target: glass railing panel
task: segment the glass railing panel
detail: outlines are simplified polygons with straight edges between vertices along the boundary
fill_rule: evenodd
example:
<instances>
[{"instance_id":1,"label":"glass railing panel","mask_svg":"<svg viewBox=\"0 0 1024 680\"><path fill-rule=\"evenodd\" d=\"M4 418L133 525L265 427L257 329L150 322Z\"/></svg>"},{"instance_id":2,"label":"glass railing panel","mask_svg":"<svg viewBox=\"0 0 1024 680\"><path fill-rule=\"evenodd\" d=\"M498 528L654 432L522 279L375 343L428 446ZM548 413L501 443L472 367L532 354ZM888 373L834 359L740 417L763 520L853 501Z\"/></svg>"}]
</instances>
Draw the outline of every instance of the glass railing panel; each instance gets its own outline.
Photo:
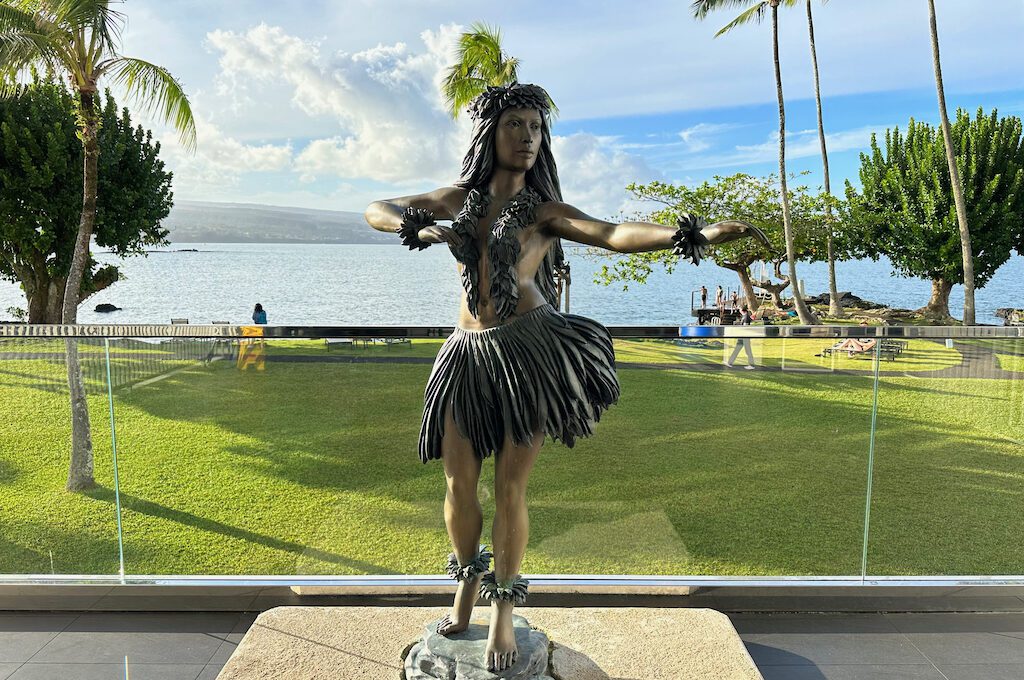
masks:
<instances>
[{"instance_id":1,"label":"glass railing panel","mask_svg":"<svg viewBox=\"0 0 1024 680\"><path fill-rule=\"evenodd\" d=\"M541 456L553 468L551 485L564 480L549 502L561 509L564 538L548 539L549 551L588 573L654 573L720 575L846 575L859 572L864 505L872 381L870 357L845 371L834 371L829 357L816 356L836 341L754 338L749 341L754 369L744 369L749 360L739 338L687 338L617 342L623 397L600 424L597 436L560 455ZM546 544L541 538L535 560L544 556ZM638 346L643 352L643 367L637 366ZM575 549L591 556L587 559L572 556ZM537 484L545 484L544 476L534 475ZM659 353L671 355L663 361L653 356Z\"/></svg>"},{"instance_id":2,"label":"glass railing panel","mask_svg":"<svg viewBox=\"0 0 1024 680\"><path fill-rule=\"evenodd\" d=\"M71 456L71 414L65 340L44 338L0 338L0 541L0 574L82 574L115 575L120 572L109 414L106 388L105 351L103 340L85 339L75 340L85 395L91 439L92 475L77 475L83 488L68 491Z\"/></svg>"},{"instance_id":3,"label":"glass railing panel","mask_svg":"<svg viewBox=\"0 0 1024 680\"><path fill-rule=\"evenodd\" d=\"M393 574L425 572L428 555L444 554L447 541L442 515L443 493L434 485L439 468L420 465L416 450L423 387L440 340L401 341L389 339L303 340L239 340L206 340L207 351L172 352L160 360L165 370L119 395L117 408L126 569L133 574Z\"/></svg>"},{"instance_id":4,"label":"glass railing panel","mask_svg":"<svg viewBox=\"0 0 1024 680\"><path fill-rule=\"evenodd\" d=\"M950 340L916 341L929 344L918 351L919 365L915 371L893 370L882 361L869 545L868 573L878 575L1008 575L1024 573L1024 551L1020 538L1024 533L1024 338L958 338Z\"/></svg>"},{"instance_id":5,"label":"glass railing panel","mask_svg":"<svg viewBox=\"0 0 1024 680\"><path fill-rule=\"evenodd\" d=\"M194 340L203 351L161 343L154 350L117 356L122 374L147 377L115 389L126 569L129 574L347 575L362 574L441 574L450 544L443 516L445 477L439 460L423 466L416 455L424 387L441 339ZM786 340L789 356L807 357L807 371L781 369L782 339L751 339L755 370L744 370L745 352L739 353L734 368L723 368L737 341L707 341L705 348L674 340L615 340L623 395L596 427L596 434L570 448L549 440L539 454L529 482L530 537L521 571L556 574L849 575L860 571L872 387L871 358L839 371L814 361L831 340ZM495 514L494 459L483 463L478 491L484 518L483 542L491 544L491 521Z\"/></svg>"}]
</instances>

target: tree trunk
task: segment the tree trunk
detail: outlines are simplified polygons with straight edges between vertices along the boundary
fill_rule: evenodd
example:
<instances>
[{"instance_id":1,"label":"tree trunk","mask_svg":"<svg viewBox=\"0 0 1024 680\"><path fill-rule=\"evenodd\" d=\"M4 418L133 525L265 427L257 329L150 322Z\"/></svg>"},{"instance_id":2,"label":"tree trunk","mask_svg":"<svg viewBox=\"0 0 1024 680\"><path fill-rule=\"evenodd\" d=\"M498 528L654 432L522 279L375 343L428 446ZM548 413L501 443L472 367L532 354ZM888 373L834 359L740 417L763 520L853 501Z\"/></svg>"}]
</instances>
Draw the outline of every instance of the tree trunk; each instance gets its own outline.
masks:
<instances>
[{"instance_id":1,"label":"tree trunk","mask_svg":"<svg viewBox=\"0 0 1024 680\"><path fill-rule=\"evenodd\" d=\"M927 305L917 311L921 312L930 317L941 319L946 319L950 317L948 302L953 283L941 278L931 279L932 291L931 296Z\"/></svg>"},{"instance_id":2,"label":"tree trunk","mask_svg":"<svg viewBox=\"0 0 1024 680\"><path fill-rule=\"evenodd\" d=\"M818 127L823 167L824 189L826 195L831 196L829 166L826 139L824 131L818 63L816 53L812 7L812 0L807 0L806 5L811 58L813 70ZM844 315L839 296L836 279L834 247L833 239L831 205L826 204L825 211L826 227L828 231L827 240L827 251L830 301L829 306L829 317L841 319Z\"/></svg>"},{"instance_id":3,"label":"tree trunk","mask_svg":"<svg viewBox=\"0 0 1024 680\"><path fill-rule=\"evenodd\" d=\"M51 279L45 271L45 262L42 266L43 272L35 271L27 281L22 281L28 305L28 324L62 324L62 308L66 278Z\"/></svg>"},{"instance_id":4,"label":"tree trunk","mask_svg":"<svg viewBox=\"0 0 1024 680\"><path fill-rule=\"evenodd\" d=\"M83 201L79 228L71 266L65 289L62 320L64 324L75 324L82 281L95 221L99 155L98 132L99 122L92 91L81 91L79 99L81 120L80 129L84 155L83 188ZM95 487L93 472L93 456L88 406L78 353L77 340L70 338L65 341L67 358L67 370L70 398L72 433L70 466L66 487L69 491L79 491Z\"/></svg>"},{"instance_id":5,"label":"tree trunk","mask_svg":"<svg viewBox=\"0 0 1024 680\"><path fill-rule=\"evenodd\" d=\"M832 318L843 318L845 315L840 299L839 293L837 287L833 237L830 232L827 239L827 248L830 302L829 307L829 316ZM830 219L831 215L826 217Z\"/></svg>"},{"instance_id":6,"label":"tree trunk","mask_svg":"<svg viewBox=\"0 0 1024 680\"><path fill-rule=\"evenodd\" d=\"M942 132L946 149L946 154L961 240L965 292L964 313L964 325L975 325L975 288L972 250L964 196L956 161L947 111L942 78L934 0L928 0L933 59Z\"/></svg>"},{"instance_id":7,"label":"tree trunk","mask_svg":"<svg viewBox=\"0 0 1024 680\"><path fill-rule=\"evenodd\" d=\"M46 314L49 300L48 295L50 286L28 285L23 282L23 286L26 297L28 309L28 324L42 324L51 323L46 319Z\"/></svg>"},{"instance_id":8,"label":"tree trunk","mask_svg":"<svg viewBox=\"0 0 1024 680\"><path fill-rule=\"evenodd\" d=\"M770 0L772 15L773 52L779 111L779 157L780 187L789 274L793 287L794 304L801 323L807 325L819 323L804 301L799 289L799 280L797 275L795 249L786 174L785 155L785 110L781 76L781 70L779 54L778 23L778 5L780 0Z\"/></svg>"},{"instance_id":9,"label":"tree trunk","mask_svg":"<svg viewBox=\"0 0 1024 680\"><path fill-rule=\"evenodd\" d=\"M752 281L753 285L766 291L771 295L773 303L777 309L782 310L784 305L781 294L790 284L790 281L781 274L781 261L775 261L774 264L775 273L781 282L777 284L767 280Z\"/></svg>"},{"instance_id":10,"label":"tree trunk","mask_svg":"<svg viewBox=\"0 0 1024 680\"><path fill-rule=\"evenodd\" d=\"M748 307L752 313L757 311L760 305L759 301L755 294L754 287L751 281L748 265L740 263L722 263L723 267L732 270L737 273Z\"/></svg>"},{"instance_id":11,"label":"tree trunk","mask_svg":"<svg viewBox=\"0 0 1024 680\"><path fill-rule=\"evenodd\" d=\"M58 324L62 322L62 313L64 297L64 293L66 286L66 279L55 279L48 282L48 301L46 311L46 323Z\"/></svg>"}]
</instances>

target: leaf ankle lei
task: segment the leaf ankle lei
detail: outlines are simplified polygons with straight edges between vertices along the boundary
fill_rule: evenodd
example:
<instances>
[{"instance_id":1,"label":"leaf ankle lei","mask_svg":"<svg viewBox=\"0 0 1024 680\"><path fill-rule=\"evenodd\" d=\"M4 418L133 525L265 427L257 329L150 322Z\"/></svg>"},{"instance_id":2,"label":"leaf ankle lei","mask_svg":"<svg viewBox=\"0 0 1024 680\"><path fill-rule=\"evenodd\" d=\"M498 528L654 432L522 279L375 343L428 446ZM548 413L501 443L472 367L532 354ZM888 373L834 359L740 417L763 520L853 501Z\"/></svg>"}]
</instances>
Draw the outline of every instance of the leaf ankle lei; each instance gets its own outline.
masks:
<instances>
[{"instance_id":1,"label":"leaf ankle lei","mask_svg":"<svg viewBox=\"0 0 1024 680\"><path fill-rule=\"evenodd\" d=\"M479 595L486 601L502 600L512 602L516 605L522 605L527 599L529 581L519 576L504 584L497 583L494 572L487 572L482 578Z\"/></svg>"},{"instance_id":2,"label":"leaf ankle lei","mask_svg":"<svg viewBox=\"0 0 1024 680\"><path fill-rule=\"evenodd\" d=\"M460 565L455 553L450 553L448 557L448 561L446 569L448 575L457 581L470 580L480 573L484 573L489 569L491 559L494 555L487 550L487 545L481 545L478 554L466 565Z\"/></svg>"}]
</instances>

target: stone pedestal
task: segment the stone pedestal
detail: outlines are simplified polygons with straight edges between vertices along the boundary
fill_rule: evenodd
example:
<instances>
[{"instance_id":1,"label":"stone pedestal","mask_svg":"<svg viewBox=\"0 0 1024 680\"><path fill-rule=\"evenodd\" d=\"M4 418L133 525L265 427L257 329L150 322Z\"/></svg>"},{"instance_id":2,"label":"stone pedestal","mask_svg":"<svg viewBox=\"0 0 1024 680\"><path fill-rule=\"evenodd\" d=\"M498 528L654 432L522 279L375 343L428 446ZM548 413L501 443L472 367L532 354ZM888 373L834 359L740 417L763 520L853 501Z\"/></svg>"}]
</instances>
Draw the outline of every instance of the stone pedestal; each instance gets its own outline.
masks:
<instances>
[{"instance_id":1,"label":"stone pedestal","mask_svg":"<svg viewBox=\"0 0 1024 680\"><path fill-rule=\"evenodd\" d=\"M468 630L445 637L438 634L435 629L440 619L429 622L424 629L423 638L411 648L405 660L404 668L406 680L538 680L553 680L547 673L549 661L549 639L541 632L531 629L526 619L514 614L513 621L518 652L517 661L512 667L496 673L486 669L485 656L489 622L488 617L473 617Z\"/></svg>"},{"instance_id":2,"label":"stone pedestal","mask_svg":"<svg viewBox=\"0 0 1024 680\"><path fill-rule=\"evenodd\" d=\"M763 680L727 616L706 608L557 608L521 607L514 610L552 641L548 675L555 680L606 680L610 677L650 680ZM443 617L448 611L446 607L281 607L264 612L251 627L220 674L217 680L399 680L404 672L404 659L415 641L423 640L424 626ZM482 628L489 617L489 607L479 607L473 616Z\"/></svg>"}]
</instances>

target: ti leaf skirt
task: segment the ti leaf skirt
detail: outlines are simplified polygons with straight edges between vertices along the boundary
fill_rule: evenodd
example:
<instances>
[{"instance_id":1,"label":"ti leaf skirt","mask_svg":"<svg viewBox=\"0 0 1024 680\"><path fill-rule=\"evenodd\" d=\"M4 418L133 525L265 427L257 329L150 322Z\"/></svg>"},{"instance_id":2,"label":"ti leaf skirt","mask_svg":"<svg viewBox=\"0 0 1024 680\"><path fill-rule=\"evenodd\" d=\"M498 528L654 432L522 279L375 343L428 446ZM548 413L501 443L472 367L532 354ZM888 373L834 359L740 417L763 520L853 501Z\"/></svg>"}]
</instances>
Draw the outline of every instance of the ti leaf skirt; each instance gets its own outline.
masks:
<instances>
[{"instance_id":1,"label":"ti leaf skirt","mask_svg":"<svg viewBox=\"0 0 1024 680\"><path fill-rule=\"evenodd\" d=\"M446 409L451 409L453 419L462 436L471 441L475 454L483 459L501 450L507 436L515 444L528 444L539 430L572 448L577 438L590 435L602 412L618 400L620 389L616 373L611 336L605 326L584 317L561 313L545 304L492 329L474 331L458 328L443 344L437 356L425 392L425 404L418 450L422 462L441 458Z\"/></svg>"}]
</instances>

